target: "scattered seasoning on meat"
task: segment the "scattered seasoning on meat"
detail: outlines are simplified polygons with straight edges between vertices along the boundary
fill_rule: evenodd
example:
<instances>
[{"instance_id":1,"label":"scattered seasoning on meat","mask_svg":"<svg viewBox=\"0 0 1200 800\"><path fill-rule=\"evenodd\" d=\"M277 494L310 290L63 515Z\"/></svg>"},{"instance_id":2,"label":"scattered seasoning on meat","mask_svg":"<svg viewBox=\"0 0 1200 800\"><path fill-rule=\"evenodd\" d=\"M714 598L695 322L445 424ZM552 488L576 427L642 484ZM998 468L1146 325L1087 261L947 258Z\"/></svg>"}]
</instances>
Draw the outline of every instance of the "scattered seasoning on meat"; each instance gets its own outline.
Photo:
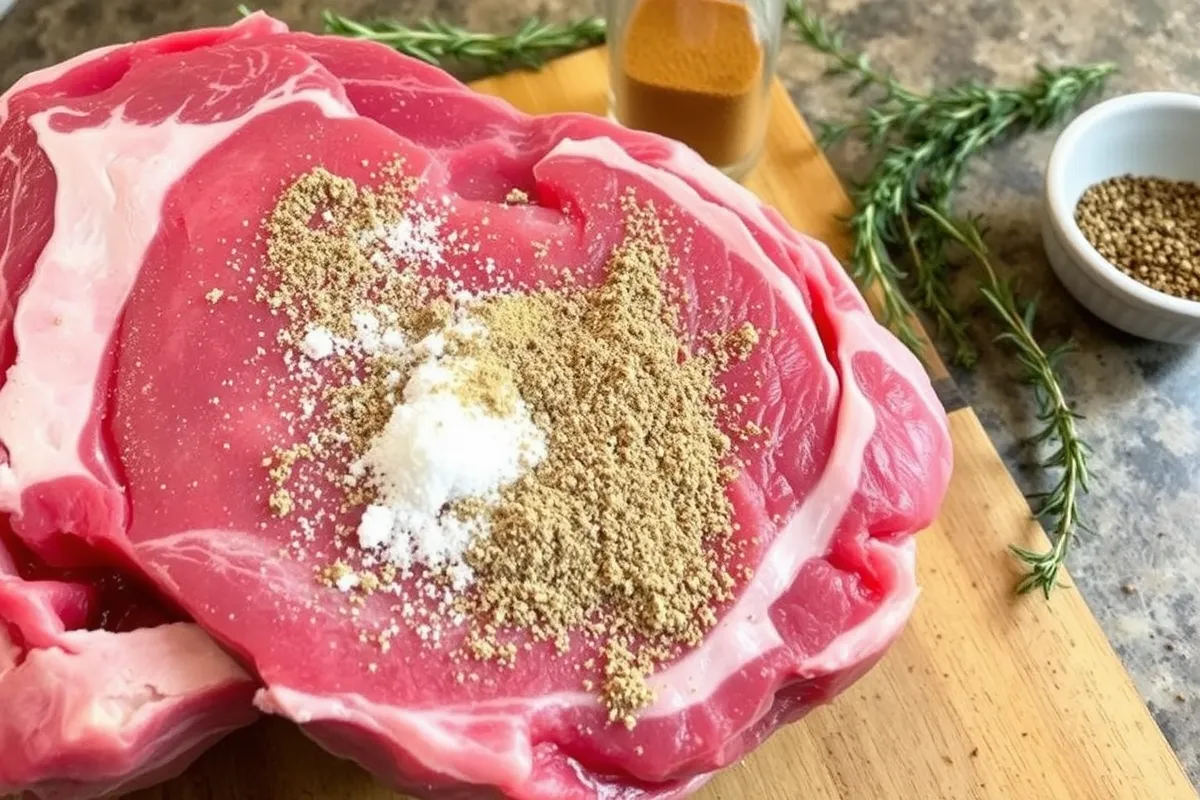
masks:
<instances>
[{"instance_id":1,"label":"scattered seasoning on meat","mask_svg":"<svg viewBox=\"0 0 1200 800\"><path fill-rule=\"evenodd\" d=\"M510 205L523 205L530 203L530 197L526 192L518 188L512 188L505 197L505 202Z\"/></svg>"},{"instance_id":2,"label":"scattered seasoning on meat","mask_svg":"<svg viewBox=\"0 0 1200 800\"><path fill-rule=\"evenodd\" d=\"M743 362L748 359L759 342L759 332L751 323L745 322L724 337L723 348L728 357L738 362Z\"/></svg>"},{"instance_id":3,"label":"scattered seasoning on meat","mask_svg":"<svg viewBox=\"0 0 1200 800\"><path fill-rule=\"evenodd\" d=\"M629 724L635 713L651 701L644 679L651 667L679 647L697 644L715 621L713 604L728 598L734 581L712 555L731 534L731 510L725 491L729 476L723 469L731 444L717 426L713 396L714 358L695 355L681 359L676 319L662 287L661 274L672 266L661 228L651 211L630 207L626 242L611 257L605 282L598 289L505 296L483 305L478 312L488 325L490 345L511 364L521 393L548 434L549 450L544 462L510 489L491 513L491 535L474 548L469 559L481 581L473 612L495 623L540 630L547 639L592 622L612 636L636 635L644 644L634 653L609 641L604 692L613 717Z\"/></svg>"},{"instance_id":4,"label":"scattered seasoning on meat","mask_svg":"<svg viewBox=\"0 0 1200 800\"><path fill-rule=\"evenodd\" d=\"M309 331L320 330L346 342L355 336L354 317L366 305L383 305L395 310L419 308L428 298L429 287L404 271L396 269L384 256L388 251L404 259L436 254L438 245L431 240L437 228L436 213L423 207L411 207L408 201L415 186L410 180L383 186L377 191L359 188L355 183L318 168L300 177L284 192L268 220L268 262L273 265L279 282L272 288L260 284L259 299L286 315L295 327L294 337L301 341ZM417 220L398 230L394 220L416 216ZM430 235L430 240L419 239L420 232ZM322 224L313 226L314 217Z\"/></svg>"},{"instance_id":5,"label":"scattered seasoning on meat","mask_svg":"<svg viewBox=\"0 0 1200 800\"><path fill-rule=\"evenodd\" d=\"M625 197L626 237L611 255L600 286L581 287L564 268L559 287L519 291L500 282L474 295L435 275L446 253L477 253L479 245L444 227L438 202L416 200L419 185L396 164L381 171L389 181L370 189L317 168L287 186L266 224L268 270L257 282L257 300L286 321L277 343L291 378L271 394L284 420L311 420L312 431L263 455L272 514L296 522L289 555L304 561L318 530L332 529L332 550L313 555L315 582L346 594L351 619L376 594L394 595L393 618L359 635L387 656L402 624L434 647L453 629L464 650L447 655L512 666L533 638L584 660L583 687L600 692L611 721L631 727L654 698L647 679L654 670L702 640L735 587L732 509L725 491L738 472L720 422L729 411L715 381L721 371L748 358L761 339L754 327L743 324L692 353L680 337L668 225L650 206ZM471 440L477 449L424 446L422 425L431 423ZM505 202L529 202L513 191Z\"/></svg>"},{"instance_id":6,"label":"scattered seasoning on meat","mask_svg":"<svg viewBox=\"0 0 1200 800\"><path fill-rule=\"evenodd\" d=\"M1159 178L1124 175L1088 187L1076 206L1075 218L1083 234L1102 256L1132 278L1157 291L1189 300L1200 301L1200 184L1188 181L1175 181Z\"/></svg>"},{"instance_id":7,"label":"scattered seasoning on meat","mask_svg":"<svg viewBox=\"0 0 1200 800\"><path fill-rule=\"evenodd\" d=\"M455 590L462 590L474 577L463 559L473 540L487 534L486 523L475 516L444 511L451 503L487 497L517 479L545 455L545 441L541 431L534 425L502 365L485 363L447 350L438 357L432 353L413 370L384 428L374 438L359 464L378 496L365 512L358 529L360 546L370 549L386 548L385 558L405 568L415 562L431 567L446 568Z\"/></svg>"},{"instance_id":8,"label":"scattered seasoning on meat","mask_svg":"<svg viewBox=\"0 0 1200 800\"><path fill-rule=\"evenodd\" d=\"M263 459L263 466L271 468L269 474L272 481L278 486L282 487L290 477L295 464L300 460L311 458L314 453L309 445L301 443L287 448L275 448L272 455Z\"/></svg>"},{"instance_id":9,"label":"scattered seasoning on meat","mask_svg":"<svg viewBox=\"0 0 1200 800\"><path fill-rule=\"evenodd\" d=\"M283 517L291 513L294 507L293 499L289 491L281 488L272 493L269 499L269 506L271 510L276 516Z\"/></svg>"},{"instance_id":10,"label":"scattered seasoning on meat","mask_svg":"<svg viewBox=\"0 0 1200 800\"><path fill-rule=\"evenodd\" d=\"M636 713L653 702L654 696L647 683L646 676L653 670L655 654L651 648L644 648L637 654L631 651L625 638L616 636L608 641L604 649L605 660L603 694L609 709L610 720L622 722L629 730L636 726Z\"/></svg>"},{"instance_id":11,"label":"scattered seasoning on meat","mask_svg":"<svg viewBox=\"0 0 1200 800\"><path fill-rule=\"evenodd\" d=\"M221 300L225 293L220 288L214 288L205 294L205 299L211 304L215 304Z\"/></svg>"}]
</instances>

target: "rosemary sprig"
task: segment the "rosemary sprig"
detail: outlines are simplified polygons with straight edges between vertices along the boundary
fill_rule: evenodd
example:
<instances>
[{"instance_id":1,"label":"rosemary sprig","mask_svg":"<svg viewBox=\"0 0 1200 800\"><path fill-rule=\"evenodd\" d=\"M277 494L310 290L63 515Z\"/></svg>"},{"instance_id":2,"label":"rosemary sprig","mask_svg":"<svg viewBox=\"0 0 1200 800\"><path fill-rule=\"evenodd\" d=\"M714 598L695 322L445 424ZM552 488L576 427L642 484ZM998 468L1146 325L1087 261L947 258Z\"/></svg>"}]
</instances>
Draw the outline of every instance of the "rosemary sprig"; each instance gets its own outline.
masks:
<instances>
[{"instance_id":1,"label":"rosemary sprig","mask_svg":"<svg viewBox=\"0 0 1200 800\"><path fill-rule=\"evenodd\" d=\"M951 239L962 245L984 269L980 291L1004 329L998 338L1013 349L1033 390L1042 427L1029 439L1032 445L1057 447L1042 465L1061 470L1058 480L1048 493L1036 496L1036 515L1048 523L1051 546L1046 552L1038 552L1012 545L1011 550L1029 569L1016 587L1021 594L1038 588L1048 598L1076 533L1085 527L1080 523L1078 505L1080 496L1089 490L1088 447L1079 434L1076 423L1081 417L1066 400L1057 372L1061 359L1073 350L1073 342L1067 341L1048 350L1038 343L1033 331L1036 311L1035 302L1021 303L1017 298L1013 281L1000 279L976 223L970 220L952 220L933 207L921 203L918 210Z\"/></svg>"},{"instance_id":2,"label":"rosemary sprig","mask_svg":"<svg viewBox=\"0 0 1200 800\"><path fill-rule=\"evenodd\" d=\"M881 94L856 121L825 126L822 134L828 143L850 135L860 135L879 155L866 180L854 191L855 211L849 223L856 240L849 269L861 283L878 280L887 296L909 289L915 304L932 316L942 337L952 344L954 362L971 367L978 357L967 331L966 319L950 293L946 251L949 242L962 243L985 268L980 292L1005 327L1001 339L1012 345L1034 391L1042 427L1031 440L1037 445L1058 444L1041 466L1062 471L1051 492L1033 498L1036 515L1047 522L1053 546L1044 554L1013 546L1012 551L1030 570L1016 588L1023 593L1039 588L1048 598L1079 525L1078 497L1088 489L1087 447L1076 431L1077 416L1066 401L1055 368L1072 344L1045 350L1033 333L1035 304L1019 304L1010 281L1000 281L975 224L968 221L951 222L953 197L971 160L1003 136L1053 125L1103 84L1115 66L1099 64L1053 70L1039 67L1036 78L1024 87L991 88L972 82L923 94L903 87L890 74L874 69L865 56L848 51L841 36L809 12L802 0L788 0L787 16L800 39L834 61L833 73L854 76L853 95L873 88ZM884 319L903 341L911 341L911 321L889 312ZM889 259L888 250L905 254L907 273Z\"/></svg>"},{"instance_id":3,"label":"rosemary sprig","mask_svg":"<svg viewBox=\"0 0 1200 800\"><path fill-rule=\"evenodd\" d=\"M1037 78L1022 88L994 88L971 82L923 94L902 86L891 74L874 69L866 55L848 50L842 36L809 10L804 0L788 0L785 13L791 28L805 44L829 57L834 64L828 72L853 76L852 96L874 87L882 97L867 106L861 117L848 123L823 124L821 142L827 146L849 135L859 135L882 153L864 182L854 192L856 211L849 224L856 240L849 270L863 288L878 283L885 298L884 322L908 345L918 341L910 316L899 312L908 305L902 294L907 287L915 305L931 315L941 336L951 343L954 363L970 367L978 356L967 332L966 318L949 292L945 253L946 233L920 221L914 205L925 201L947 212L969 161L1002 136L1024 130L1044 128L1058 121L1103 83L1116 67L1106 64L1056 69L1039 68ZM903 253L909 269L901 269L889 255L889 251Z\"/></svg>"},{"instance_id":4,"label":"rosemary sprig","mask_svg":"<svg viewBox=\"0 0 1200 800\"><path fill-rule=\"evenodd\" d=\"M603 18L585 17L563 24L542 21L535 17L529 18L516 32L509 34L479 33L444 21L427 19L413 26L390 20L363 23L327 10L322 14L326 33L383 43L405 54L439 66L447 59L477 63L491 70L501 70L514 65L530 68L540 67L552 56L602 43L605 38L605 22Z\"/></svg>"},{"instance_id":5,"label":"rosemary sprig","mask_svg":"<svg viewBox=\"0 0 1200 800\"><path fill-rule=\"evenodd\" d=\"M1040 128L1059 118L1099 84L1108 68L1085 72L1078 67L1054 72L1043 72L1039 79L1023 89L989 89L986 103L973 98L961 87L889 115L877 107L868 113L871 143L890 142L861 187L855 192L856 212L850 226L859 235L865 230L865 217L873 217L880 231L874 245L886 249L906 249L912 278L908 285L917 305L934 317L940 333L952 343L955 363L972 367L977 354L966 332L965 318L950 294L944 252L946 236L936 229L904 227L905 217L912 218L915 203L933 201L939 208L948 209L969 161L1001 136L1019 129ZM851 263L857 277L868 269L864 263ZM911 113L914 118L901 122L889 121ZM906 274L896 268L889 277L897 279ZM874 260L886 263L887 254L877 254Z\"/></svg>"},{"instance_id":6,"label":"rosemary sprig","mask_svg":"<svg viewBox=\"0 0 1200 800\"><path fill-rule=\"evenodd\" d=\"M826 70L826 76L852 75L856 80L850 91L852 97L860 94L870 87L883 89L885 100L896 99L913 102L918 101L924 96L911 91L899 83L891 74L874 70L867 54L852 51L845 46L843 33L833 29L821 18L809 10L804 0L787 0L784 13L784 21L801 42L830 58L833 64ZM853 126L822 123L822 144L832 144L850 132Z\"/></svg>"},{"instance_id":7,"label":"rosemary sprig","mask_svg":"<svg viewBox=\"0 0 1200 800\"><path fill-rule=\"evenodd\" d=\"M516 66L537 69L552 57L603 43L607 26L603 17L588 16L562 24L543 21L536 17L529 17L516 32L505 34L475 32L442 20L426 19L411 26L394 20L362 22L326 9L322 16L325 33L382 43L400 52L439 67L449 60L477 64L490 71L499 71ZM253 12L245 4L236 7L242 18Z\"/></svg>"}]
</instances>

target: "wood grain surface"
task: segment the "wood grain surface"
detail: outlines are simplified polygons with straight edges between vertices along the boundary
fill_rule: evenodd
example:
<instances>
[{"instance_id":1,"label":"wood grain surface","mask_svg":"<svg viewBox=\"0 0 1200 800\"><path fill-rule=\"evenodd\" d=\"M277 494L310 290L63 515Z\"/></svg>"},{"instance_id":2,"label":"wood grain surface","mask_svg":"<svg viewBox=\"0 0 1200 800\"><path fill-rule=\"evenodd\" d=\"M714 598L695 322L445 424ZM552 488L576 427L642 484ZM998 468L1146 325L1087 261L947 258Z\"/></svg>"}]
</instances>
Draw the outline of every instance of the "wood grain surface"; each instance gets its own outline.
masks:
<instances>
[{"instance_id":1,"label":"wood grain surface","mask_svg":"<svg viewBox=\"0 0 1200 800\"><path fill-rule=\"evenodd\" d=\"M766 800L926 800L949 799L1196 800L1196 793L1078 592L1060 591L1050 600L1012 595L1018 568L1005 551L1010 543L1044 547L1044 533L1030 521L1028 507L971 409L950 414L957 466L938 524L920 535L919 564L923 593L910 626L880 664L839 699L779 733L742 763L717 776L698 796L704 800L759 798ZM228 738L179 780L138 795L139 800L198 800L209 798L300 798L378 800L396 797L353 766L326 755L291 727L275 719ZM838 218L850 209L846 194L783 88L775 85L769 135L763 159L746 184L800 230L826 241L843 257L849 244ZM557 61L541 73L516 73L478 83L478 90L503 96L527 112L582 111L604 113L607 71L602 50L593 50ZM936 358L931 372L940 380L947 374Z\"/></svg>"}]
</instances>

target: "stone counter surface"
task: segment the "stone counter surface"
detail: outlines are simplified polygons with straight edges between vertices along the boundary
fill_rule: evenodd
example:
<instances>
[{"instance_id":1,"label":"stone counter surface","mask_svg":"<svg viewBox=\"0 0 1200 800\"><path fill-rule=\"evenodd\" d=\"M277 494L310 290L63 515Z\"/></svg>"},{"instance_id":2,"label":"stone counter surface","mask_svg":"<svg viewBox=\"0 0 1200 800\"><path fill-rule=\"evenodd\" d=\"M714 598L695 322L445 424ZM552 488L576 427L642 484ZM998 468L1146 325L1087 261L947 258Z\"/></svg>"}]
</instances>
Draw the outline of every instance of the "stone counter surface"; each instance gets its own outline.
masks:
<instances>
[{"instance_id":1,"label":"stone counter surface","mask_svg":"<svg viewBox=\"0 0 1200 800\"><path fill-rule=\"evenodd\" d=\"M1156 345L1131 338L1092 318L1066 294L1050 272L1038 236L1042 174L1055 134L1027 136L994 152L976 167L962 196L962 209L986 214L997 262L1018 273L1027 292L1041 291L1043 333L1076 337L1081 351L1066 364L1068 386L1086 420L1080 425L1093 446L1094 487L1082 510L1095 532L1082 539L1069 560L1074 581L1093 609L1193 780L1200 783L1200 422L1200 349ZM920 86L969 78L1008 83L1028 78L1039 59L1051 64L1110 59L1122 67L1109 93L1149 89L1200 90L1200 63L1194 32L1200 30L1200 4L1185 0L815 0L815 6L881 65L893 69L901 80ZM233 0L17 0L0 25L0 89L23 74L94 47L184 28L227 23L236 18ZM484 29L509 28L530 12L554 18L596 9L592 2L513 0L265 0L260 6L297 28L318 29L320 11L327 6L354 16L440 17ZM981 323L976 338L984 349L981 368L955 376L1023 488L1032 493L1045 485L1021 440L1031 432L1032 410L1011 359L985 344L996 332ZM853 108L841 83L823 78L820 58L795 43L781 55L780 73L803 112L812 119L836 116ZM865 153L849 145L831 154L835 165L847 179L860 174ZM970 276L963 276L961 289L970 292Z\"/></svg>"}]
</instances>

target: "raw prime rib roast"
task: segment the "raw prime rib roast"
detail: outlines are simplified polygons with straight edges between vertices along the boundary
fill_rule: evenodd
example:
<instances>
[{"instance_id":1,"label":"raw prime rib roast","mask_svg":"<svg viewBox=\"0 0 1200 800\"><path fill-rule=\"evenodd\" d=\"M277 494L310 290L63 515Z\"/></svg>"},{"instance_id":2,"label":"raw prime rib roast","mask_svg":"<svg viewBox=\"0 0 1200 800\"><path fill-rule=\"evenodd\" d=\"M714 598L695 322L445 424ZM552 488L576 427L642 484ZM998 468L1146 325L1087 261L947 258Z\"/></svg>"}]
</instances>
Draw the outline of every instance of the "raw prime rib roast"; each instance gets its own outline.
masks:
<instances>
[{"instance_id":1,"label":"raw prime rib roast","mask_svg":"<svg viewBox=\"0 0 1200 800\"><path fill-rule=\"evenodd\" d=\"M231 27L182 33L96 51L23 78L0 99L0 357L6 370L0 393L0 503L7 516L0 548L0 791L66 799L119 791L176 775L204 746L263 712L290 718L331 753L353 759L395 788L427 797L680 798L867 672L901 631L917 598L913 533L932 522L952 470L946 419L918 362L879 324L831 254L679 144L580 114L531 117L468 89L441 71L370 43L299 34L258 13ZM263 455L292 434L269 397L289 368L273 343L286 323L246 291L246 275L266 251L260 229L286 184L316 167L367 186L383 162L401 163L446 230L478 236L473 246L446 248L424 266L474 289L495 271L521 287L543 280L538 251L594 284L622 238L621 198L636 194L689 233L671 245L685 286L680 317L692 342L745 322L774 332L719 378L728 397L758 386L748 416L770 434L766 446L732 445L741 467L727 489L748 570L704 637L648 676L652 697L632 727L613 722L595 693L584 691L576 652L533 642L511 666L481 661L467 683L414 626L399 625L385 650L360 636L359 621L388 611L381 592L348 614L345 592L314 580L314 564L287 555L295 520L267 511ZM309 539L333 536L318 524Z\"/></svg>"}]
</instances>

